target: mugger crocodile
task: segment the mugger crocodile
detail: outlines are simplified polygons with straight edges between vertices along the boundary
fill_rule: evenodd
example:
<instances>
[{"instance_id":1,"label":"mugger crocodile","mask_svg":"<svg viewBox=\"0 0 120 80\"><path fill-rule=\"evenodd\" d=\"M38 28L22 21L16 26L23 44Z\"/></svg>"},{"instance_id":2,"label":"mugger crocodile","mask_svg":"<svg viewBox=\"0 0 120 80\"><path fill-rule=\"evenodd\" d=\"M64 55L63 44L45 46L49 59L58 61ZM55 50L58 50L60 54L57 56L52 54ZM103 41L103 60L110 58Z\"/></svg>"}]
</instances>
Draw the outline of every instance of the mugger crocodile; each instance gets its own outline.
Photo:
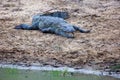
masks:
<instances>
[{"instance_id":1,"label":"mugger crocodile","mask_svg":"<svg viewBox=\"0 0 120 80\"><path fill-rule=\"evenodd\" d=\"M87 30L81 29L81 28L68 23L67 21L62 18L51 16L38 15L34 15L36 16L33 16L32 23L32 25L24 24L22 24L15 26L15 29L31 30L39 30L43 32L44 33L51 33L59 35L65 37L70 38L74 38L74 36L73 32L78 31L82 33L89 33L90 31L91 30Z\"/></svg>"}]
</instances>

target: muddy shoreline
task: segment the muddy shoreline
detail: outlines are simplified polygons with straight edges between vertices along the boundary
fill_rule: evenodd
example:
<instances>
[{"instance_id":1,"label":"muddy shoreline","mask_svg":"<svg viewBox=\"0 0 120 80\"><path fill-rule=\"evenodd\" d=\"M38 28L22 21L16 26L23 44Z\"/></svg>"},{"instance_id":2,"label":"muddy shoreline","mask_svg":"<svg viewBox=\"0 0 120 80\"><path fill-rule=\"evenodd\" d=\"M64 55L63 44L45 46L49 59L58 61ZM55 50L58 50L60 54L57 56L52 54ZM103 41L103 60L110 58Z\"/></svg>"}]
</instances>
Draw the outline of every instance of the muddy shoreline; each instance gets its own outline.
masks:
<instances>
[{"instance_id":1,"label":"muddy shoreline","mask_svg":"<svg viewBox=\"0 0 120 80\"><path fill-rule=\"evenodd\" d=\"M56 67L60 67L65 66L72 67L80 69L81 68L88 68L92 67L95 70L111 71L120 72L120 67L114 68L116 69L111 69L111 66L120 66L120 5L120 1L114 0L83 0L79 2L76 0L75 1L69 0L48 0L44 1L40 0L38 4L38 0L31 1L27 0L7 0L3 1L3 0L0 3L0 57L0 63L11 64L18 64L16 65L24 64L28 66L32 65L33 64L49 65ZM35 31L19 30L12 29L17 25L24 23L31 24L31 20L33 15L43 13L52 12L54 11L66 11L70 14L70 18L66 20L70 23L83 28L92 30L90 34L84 34L77 32L74 33L75 37L74 39L69 39L51 34L45 34L39 31Z\"/></svg>"},{"instance_id":2,"label":"muddy shoreline","mask_svg":"<svg viewBox=\"0 0 120 80\"><path fill-rule=\"evenodd\" d=\"M80 63L79 61L79 65L77 61L76 61L73 63L66 63L63 61L62 61L59 59L54 58L53 55L55 56L57 55L49 53L50 56L46 58L46 54L47 56L48 53L45 54L44 52L44 56L43 55L40 57L31 56L31 53L27 52L23 50L19 50L14 48L15 49L8 50L4 50L2 49L1 51L2 55L0 57L0 63L5 64L10 64L22 66L23 65L28 67L33 65L46 66L46 65L56 67L62 67L66 66L77 69L81 69L83 68L96 70L105 71L110 72L108 73L114 72L118 74L120 74L120 71L119 66L118 68L116 66L118 66L120 65L118 61L117 63L118 60L117 60L114 62L110 61L99 63L94 64L94 62L92 65L91 58L92 57L87 57L88 61L87 62L83 62L83 58L87 55L81 55L84 57L80 59L82 59ZM64 54L67 55L71 55L72 57L77 55L76 54L70 53L65 54L67 53ZM34 55L39 55L35 53L34 53ZM45 57L45 58L41 59L41 57L44 57ZM112 67L115 67L116 67L116 68L112 69ZM91 56L93 55L88 55ZM52 54L52 58L51 56Z\"/></svg>"},{"instance_id":3,"label":"muddy shoreline","mask_svg":"<svg viewBox=\"0 0 120 80\"><path fill-rule=\"evenodd\" d=\"M116 78L120 79L118 78L120 78L120 74L119 74L112 72L111 73L103 71L95 70L90 69L92 70L89 69L76 69L65 66L63 67L58 67L48 66L50 65L46 66L40 66L39 64L28 66L30 67L23 65L19 66L21 65L4 64L0 64L0 68L9 68L14 69L27 70L35 70L48 71L63 71L67 70L67 72L78 73L87 74L91 74L101 76L110 76Z\"/></svg>"}]
</instances>

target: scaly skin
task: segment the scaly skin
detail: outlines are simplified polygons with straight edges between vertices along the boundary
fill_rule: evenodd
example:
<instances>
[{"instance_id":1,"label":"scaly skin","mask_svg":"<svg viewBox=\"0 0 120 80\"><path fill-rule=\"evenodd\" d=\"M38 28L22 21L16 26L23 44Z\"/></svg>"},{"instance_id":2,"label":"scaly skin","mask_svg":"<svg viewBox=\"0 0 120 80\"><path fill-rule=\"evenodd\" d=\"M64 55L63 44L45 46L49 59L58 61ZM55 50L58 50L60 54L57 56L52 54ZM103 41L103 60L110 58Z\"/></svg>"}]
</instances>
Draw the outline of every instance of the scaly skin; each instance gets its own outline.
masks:
<instances>
[{"instance_id":1,"label":"scaly skin","mask_svg":"<svg viewBox=\"0 0 120 80\"><path fill-rule=\"evenodd\" d=\"M69 17L69 16L68 12L64 11L65 12L61 11L57 11L55 12L51 12L50 14L50 12L43 14L39 14L37 15L46 16L59 17L59 18L68 19Z\"/></svg>"},{"instance_id":2,"label":"scaly skin","mask_svg":"<svg viewBox=\"0 0 120 80\"><path fill-rule=\"evenodd\" d=\"M32 25L30 26L26 24L21 24L15 27L15 29L19 29L30 30L39 30L45 33L52 33L63 36L64 37L70 38L74 38L73 32L75 31L79 31L83 33L87 33L91 31L89 30L85 30L81 29L78 27L72 25L66 22L64 19L56 17L46 16L35 15L33 18L32 23Z\"/></svg>"}]
</instances>

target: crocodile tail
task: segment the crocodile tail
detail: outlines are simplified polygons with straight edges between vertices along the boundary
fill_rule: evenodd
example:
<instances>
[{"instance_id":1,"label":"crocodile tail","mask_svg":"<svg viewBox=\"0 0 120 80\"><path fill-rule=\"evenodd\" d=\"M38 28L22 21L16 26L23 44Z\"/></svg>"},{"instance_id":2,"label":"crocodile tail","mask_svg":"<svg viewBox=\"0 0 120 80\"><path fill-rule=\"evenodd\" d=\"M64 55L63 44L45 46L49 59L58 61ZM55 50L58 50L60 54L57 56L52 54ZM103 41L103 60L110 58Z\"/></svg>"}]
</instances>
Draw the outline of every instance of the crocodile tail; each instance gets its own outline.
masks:
<instances>
[{"instance_id":1,"label":"crocodile tail","mask_svg":"<svg viewBox=\"0 0 120 80\"><path fill-rule=\"evenodd\" d=\"M85 30L80 28L76 26L73 26L75 30L80 31L82 33L88 33L92 30Z\"/></svg>"}]
</instances>

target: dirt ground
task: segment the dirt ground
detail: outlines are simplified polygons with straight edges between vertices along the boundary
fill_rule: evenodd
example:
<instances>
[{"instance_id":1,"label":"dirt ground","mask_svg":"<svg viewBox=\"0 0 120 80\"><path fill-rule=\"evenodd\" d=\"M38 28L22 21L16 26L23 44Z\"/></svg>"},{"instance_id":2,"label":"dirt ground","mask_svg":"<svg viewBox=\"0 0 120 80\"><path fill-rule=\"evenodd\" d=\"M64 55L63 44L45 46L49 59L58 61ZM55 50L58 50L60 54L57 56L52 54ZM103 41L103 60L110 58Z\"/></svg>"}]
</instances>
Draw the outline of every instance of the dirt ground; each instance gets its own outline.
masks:
<instances>
[{"instance_id":1,"label":"dirt ground","mask_svg":"<svg viewBox=\"0 0 120 80\"><path fill-rule=\"evenodd\" d=\"M120 1L118 0L1 0L0 3L0 63L9 63L21 65L21 64L32 65L38 64L42 66L43 65L51 65L56 67L63 66L68 65L66 66L77 68L88 68L92 67L93 69L106 70L110 68L110 66L115 65L120 65ZM46 34L39 31L30 30L32 31L24 30L18 30L12 29L17 25L24 23L31 24L32 16L36 14L40 14L49 12L53 12L51 11L68 11L70 15L70 18L66 20L72 24L79 26L86 29L91 29L91 33L87 34L76 32L75 33L75 38L73 39L69 39L59 36L52 34Z\"/></svg>"}]
</instances>

